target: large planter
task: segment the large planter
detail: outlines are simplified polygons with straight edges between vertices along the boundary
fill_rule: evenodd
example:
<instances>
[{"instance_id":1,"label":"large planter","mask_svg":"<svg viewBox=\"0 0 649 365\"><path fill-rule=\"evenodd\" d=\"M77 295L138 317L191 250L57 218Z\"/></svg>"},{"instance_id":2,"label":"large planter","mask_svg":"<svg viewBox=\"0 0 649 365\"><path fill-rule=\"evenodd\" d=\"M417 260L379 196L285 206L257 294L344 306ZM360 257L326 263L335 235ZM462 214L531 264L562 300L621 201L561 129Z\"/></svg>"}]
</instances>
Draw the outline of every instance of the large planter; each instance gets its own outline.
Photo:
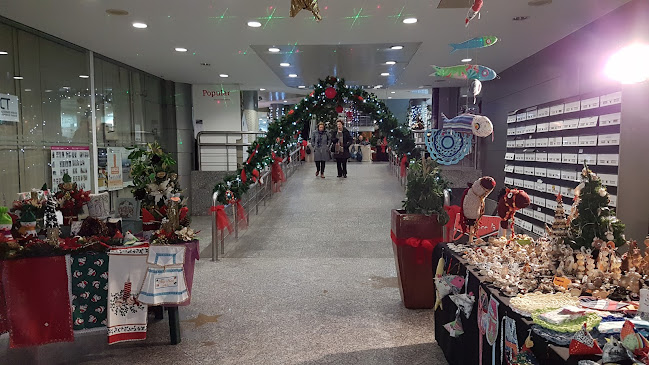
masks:
<instances>
[{"instance_id":1,"label":"large planter","mask_svg":"<svg viewBox=\"0 0 649 365\"><path fill-rule=\"evenodd\" d=\"M401 296L405 307L409 309L430 309L434 307L435 299L431 243L435 245L442 240L443 225L437 223L437 215L429 216L414 214L407 214L402 210L392 210L391 221L391 226L393 242L393 248ZM417 245L421 240L425 240L426 244L414 248L412 244Z\"/></svg>"}]
</instances>

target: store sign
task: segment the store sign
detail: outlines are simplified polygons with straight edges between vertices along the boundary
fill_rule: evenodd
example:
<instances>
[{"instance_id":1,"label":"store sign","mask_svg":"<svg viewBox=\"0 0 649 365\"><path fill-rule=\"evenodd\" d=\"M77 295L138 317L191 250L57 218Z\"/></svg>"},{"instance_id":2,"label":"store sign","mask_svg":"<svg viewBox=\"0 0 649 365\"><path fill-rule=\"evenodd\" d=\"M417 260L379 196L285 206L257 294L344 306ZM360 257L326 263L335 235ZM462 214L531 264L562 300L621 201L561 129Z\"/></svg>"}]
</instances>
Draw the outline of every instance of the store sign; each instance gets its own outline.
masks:
<instances>
[{"instance_id":1,"label":"store sign","mask_svg":"<svg viewBox=\"0 0 649 365\"><path fill-rule=\"evenodd\" d=\"M115 190L119 190L123 188L122 160L121 151L117 150L110 149L107 153L107 158L108 166L107 170L108 176L108 180L107 184L110 191Z\"/></svg>"},{"instance_id":2,"label":"store sign","mask_svg":"<svg viewBox=\"0 0 649 365\"><path fill-rule=\"evenodd\" d=\"M479 219L477 230L475 236L480 238L484 238L498 233L500 225L501 219L499 216L492 216L484 215ZM456 241L463 236L463 231L460 222L460 215L458 212L454 221L454 228L453 237L449 237L452 241Z\"/></svg>"},{"instance_id":3,"label":"store sign","mask_svg":"<svg viewBox=\"0 0 649 365\"><path fill-rule=\"evenodd\" d=\"M14 95L0 93L0 122L19 122L19 108L18 97Z\"/></svg>"}]
</instances>

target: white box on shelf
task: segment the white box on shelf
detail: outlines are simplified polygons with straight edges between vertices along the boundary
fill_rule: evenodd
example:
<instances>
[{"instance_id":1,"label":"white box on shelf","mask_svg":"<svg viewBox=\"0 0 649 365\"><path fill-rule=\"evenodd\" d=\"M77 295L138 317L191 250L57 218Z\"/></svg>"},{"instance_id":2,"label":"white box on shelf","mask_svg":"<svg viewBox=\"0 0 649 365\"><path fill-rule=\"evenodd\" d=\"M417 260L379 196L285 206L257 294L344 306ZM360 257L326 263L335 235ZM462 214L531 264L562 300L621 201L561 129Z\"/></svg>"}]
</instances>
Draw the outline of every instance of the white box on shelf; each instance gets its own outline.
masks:
<instances>
[{"instance_id":1,"label":"white box on shelf","mask_svg":"<svg viewBox=\"0 0 649 365\"><path fill-rule=\"evenodd\" d=\"M550 168L546 169L546 173L548 178L552 178L559 179L561 178L561 170L555 169L548 169Z\"/></svg>"},{"instance_id":2,"label":"white box on shelf","mask_svg":"<svg viewBox=\"0 0 649 365\"><path fill-rule=\"evenodd\" d=\"M605 185L612 186L617 186L618 182L618 176L614 174L599 174L600 179L601 179L603 184Z\"/></svg>"},{"instance_id":3,"label":"white box on shelf","mask_svg":"<svg viewBox=\"0 0 649 365\"><path fill-rule=\"evenodd\" d=\"M514 173L519 174L524 174L524 167L522 166L515 166L514 169Z\"/></svg>"},{"instance_id":4,"label":"white box on shelf","mask_svg":"<svg viewBox=\"0 0 649 365\"><path fill-rule=\"evenodd\" d=\"M617 196L615 195L609 194L609 206L613 207L617 207Z\"/></svg>"},{"instance_id":5,"label":"white box on shelf","mask_svg":"<svg viewBox=\"0 0 649 365\"><path fill-rule=\"evenodd\" d=\"M569 147L576 146L579 144L579 137L577 136L572 136L570 137L563 137L563 145L564 147L571 146Z\"/></svg>"},{"instance_id":6,"label":"white box on shelf","mask_svg":"<svg viewBox=\"0 0 649 365\"><path fill-rule=\"evenodd\" d=\"M516 135L516 128L508 128L507 131L507 136L512 136Z\"/></svg>"},{"instance_id":7,"label":"white box on shelf","mask_svg":"<svg viewBox=\"0 0 649 365\"><path fill-rule=\"evenodd\" d=\"M548 107L544 108L542 108L538 109L538 118L547 117L550 115L550 108Z\"/></svg>"},{"instance_id":8,"label":"white box on shelf","mask_svg":"<svg viewBox=\"0 0 649 365\"><path fill-rule=\"evenodd\" d=\"M525 153L525 161L529 162L533 162L536 161L536 154L534 153Z\"/></svg>"},{"instance_id":9,"label":"white box on shelf","mask_svg":"<svg viewBox=\"0 0 649 365\"><path fill-rule=\"evenodd\" d=\"M537 109L533 109L535 110L531 110L527 111L527 120L537 119L538 113Z\"/></svg>"},{"instance_id":10,"label":"white box on shelf","mask_svg":"<svg viewBox=\"0 0 649 365\"><path fill-rule=\"evenodd\" d=\"M515 156L515 161L525 161L525 154L523 153L516 153Z\"/></svg>"},{"instance_id":11,"label":"white box on shelf","mask_svg":"<svg viewBox=\"0 0 649 365\"><path fill-rule=\"evenodd\" d=\"M608 114L604 115L601 115L599 119L599 125L602 126L613 125L617 125L621 123L621 113L619 112L617 113Z\"/></svg>"},{"instance_id":12,"label":"white box on shelf","mask_svg":"<svg viewBox=\"0 0 649 365\"><path fill-rule=\"evenodd\" d=\"M548 154L546 153L536 153L536 162L547 162L548 158Z\"/></svg>"},{"instance_id":13,"label":"white box on shelf","mask_svg":"<svg viewBox=\"0 0 649 365\"><path fill-rule=\"evenodd\" d=\"M508 115L507 120L507 124L513 123L516 122L516 115Z\"/></svg>"},{"instance_id":14,"label":"white box on shelf","mask_svg":"<svg viewBox=\"0 0 649 365\"><path fill-rule=\"evenodd\" d=\"M557 206L557 204L556 199L546 199L546 208L553 209L551 210L556 210Z\"/></svg>"},{"instance_id":15,"label":"white box on shelf","mask_svg":"<svg viewBox=\"0 0 649 365\"><path fill-rule=\"evenodd\" d=\"M569 181L573 182L578 181L578 177L579 175L577 171L569 170L560 170L561 174L560 178L563 180Z\"/></svg>"},{"instance_id":16,"label":"white box on shelf","mask_svg":"<svg viewBox=\"0 0 649 365\"><path fill-rule=\"evenodd\" d=\"M536 139L532 138L525 140L525 147L536 147Z\"/></svg>"},{"instance_id":17,"label":"white box on shelf","mask_svg":"<svg viewBox=\"0 0 649 365\"><path fill-rule=\"evenodd\" d=\"M533 125L529 125L525 127L525 133L527 134L531 134L536 133L536 126L534 123Z\"/></svg>"},{"instance_id":18,"label":"white box on shelf","mask_svg":"<svg viewBox=\"0 0 649 365\"><path fill-rule=\"evenodd\" d=\"M564 113L564 104L558 104L560 105L551 106L550 109L550 116L552 116L562 114Z\"/></svg>"},{"instance_id":19,"label":"white box on shelf","mask_svg":"<svg viewBox=\"0 0 649 365\"><path fill-rule=\"evenodd\" d=\"M514 186L521 187L525 186L524 185L524 181L525 180L521 179L514 178Z\"/></svg>"},{"instance_id":20,"label":"white box on shelf","mask_svg":"<svg viewBox=\"0 0 649 365\"><path fill-rule=\"evenodd\" d=\"M546 203L544 198L538 196L534 196L533 201L534 204L543 207L545 207Z\"/></svg>"},{"instance_id":21,"label":"white box on shelf","mask_svg":"<svg viewBox=\"0 0 649 365\"><path fill-rule=\"evenodd\" d=\"M556 195L556 194L560 193L560 188L562 188L558 185L551 184L547 184L546 188L546 192L552 194Z\"/></svg>"},{"instance_id":22,"label":"white box on shelf","mask_svg":"<svg viewBox=\"0 0 649 365\"><path fill-rule=\"evenodd\" d=\"M560 153L548 153L548 162L551 163L562 163L562 154Z\"/></svg>"},{"instance_id":23,"label":"white box on shelf","mask_svg":"<svg viewBox=\"0 0 649 365\"><path fill-rule=\"evenodd\" d=\"M543 236L545 232L544 228L540 226L536 225L533 225L532 230L533 233L539 235L539 236Z\"/></svg>"},{"instance_id":24,"label":"white box on shelf","mask_svg":"<svg viewBox=\"0 0 649 365\"><path fill-rule=\"evenodd\" d=\"M561 187L561 192L562 196L570 198L574 198L574 189L569 187Z\"/></svg>"},{"instance_id":25,"label":"white box on shelf","mask_svg":"<svg viewBox=\"0 0 649 365\"><path fill-rule=\"evenodd\" d=\"M542 182L538 182L538 180L535 184L534 190L542 192L546 192L546 184Z\"/></svg>"},{"instance_id":26,"label":"white box on shelf","mask_svg":"<svg viewBox=\"0 0 649 365\"><path fill-rule=\"evenodd\" d=\"M534 175L540 177L546 177L547 175L547 170L546 168L536 167L534 171Z\"/></svg>"},{"instance_id":27,"label":"white box on shelf","mask_svg":"<svg viewBox=\"0 0 649 365\"><path fill-rule=\"evenodd\" d=\"M548 147L548 138L537 138L536 141L536 147Z\"/></svg>"},{"instance_id":28,"label":"white box on shelf","mask_svg":"<svg viewBox=\"0 0 649 365\"><path fill-rule=\"evenodd\" d=\"M610 105L619 104L621 103L622 95L621 91L605 95L600 98L600 106L606 106Z\"/></svg>"},{"instance_id":29,"label":"white box on shelf","mask_svg":"<svg viewBox=\"0 0 649 365\"><path fill-rule=\"evenodd\" d=\"M514 167L515 166L511 165L506 164L504 168L504 171L507 172L512 172L514 171Z\"/></svg>"},{"instance_id":30,"label":"white box on shelf","mask_svg":"<svg viewBox=\"0 0 649 365\"><path fill-rule=\"evenodd\" d=\"M532 230L532 226L533 226L531 222L529 222L523 221L523 223L522 228L523 228L528 231L531 232Z\"/></svg>"},{"instance_id":31,"label":"white box on shelf","mask_svg":"<svg viewBox=\"0 0 649 365\"><path fill-rule=\"evenodd\" d=\"M507 148L515 148L516 146L516 141L514 140L508 140L506 144Z\"/></svg>"},{"instance_id":32,"label":"white box on shelf","mask_svg":"<svg viewBox=\"0 0 649 365\"><path fill-rule=\"evenodd\" d=\"M581 102L580 101L576 101L574 102L566 103L564 107L564 112L567 113L573 112L580 111L581 106Z\"/></svg>"},{"instance_id":33,"label":"white box on shelf","mask_svg":"<svg viewBox=\"0 0 649 365\"><path fill-rule=\"evenodd\" d=\"M587 99L581 101L581 110L587 110L597 108L600 106L600 99L599 97L596 97Z\"/></svg>"},{"instance_id":34,"label":"white box on shelf","mask_svg":"<svg viewBox=\"0 0 649 365\"><path fill-rule=\"evenodd\" d=\"M521 135L525 134L525 128L527 127L523 126L521 126L516 128L516 135Z\"/></svg>"},{"instance_id":35,"label":"white box on shelf","mask_svg":"<svg viewBox=\"0 0 649 365\"><path fill-rule=\"evenodd\" d=\"M569 164L577 164L578 162L578 154L570 153L563 153L562 156L562 163Z\"/></svg>"},{"instance_id":36,"label":"white box on shelf","mask_svg":"<svg viewBox=\"0 0 649 365\"><path fill-rule=\"evenodd\" d=\"M578 156L578 163L582 165L585 161L588 165L597 165L597 154L590 154L580 153Z\"/></svg>"},{"instance_id":37,"label":"white box on shelf","mask_svg":"<svg viewBox=\"0 0 649 365\"><path fill-rule=\"evenodd\" d=\"M587 135L585 136L579 136L578 146L596 146L597 144L598 136L596 135Z\"/></svg>"},{"instance_id":38,"label":"white box on shelf","mask_svg":"<svg viewBox=\"0 0 649 365\"><path fill-rule=\"evenodd\" d=\"M511 152L507 152L505 155L505 160L514 160L515 154L516 153Z\"/></svg>"},{"instance_id":39,"label":"white box on shelf","mask_svg":"<svg viewBox=\"0 0 649 365\"><path fill-rule=\"evenodd\" d=\"M513 178L509 177L505 177L505 184L508 185L513 185Z\"/></svg>"},{"instance_id":40,"label":"white box on shelf","mask_svg":"<svg viewBox=\"0 0 649 365\"><path fill-rule=\"evenodd\" d=\"M563 125L563 130L577 129L579 126L579 119L570 119L568 120L564 120Z\"/></svg>"},{"instance_id":41,"label":"white box on shelf","mask_svg":"<svg viewBox=\"0 0 649 365\"><path fill-rule=\"evenodd\" d=\"M584 117L579 119L578 129L579 128L586 128L593 127L597 126L599 116L593 116L591 117Z\"/></svg>"},{"instance_id":42,"label":"white box on shelf","mask_svg":"<svg viewBox=\"0 0 649 365\"><path fill-rule=\"evenodd\" d=\"M603 134L598 136L598 144L599 146L606 145L619 145L620 138L620 134L618 133L614 133L616 134Z\"/></svg>"},{"instance_id":43,"label":"white box on shelf","mask_svg":"<svg viewBox=\"0 0 649 365\"><path fill-rule=\"evenodd\" d=\"M521 213L524 213L522 214L529 217L533 217L534 211L530 208L523 208L522 210L521 208Z\"/></svg>"},{"instance_id":44,"label":"white box on shelf","mask_svg":"<svg viewBox=\"0 0 649 365\"><path fill-rule=\"evenodd\" d=\"M619 154L598 154L597 157L597 163L598 165L609 166L618 166L619 164Z\"/></svg>"},{"instance_id":45,"label":"white box on shelf","mask_svg":"<svg viewBox=\"0 0 649 365\"><path fill-rule=\"evenodd\" d=\"M535 185L534 181L526 180L524 180L523 187L525 189L530 189L530 190L534 189Z\"/></svg>"},{"instance_id":46,"label":"white box on shelf","mask_svg":"<svg viewBox=\"0 0 649 365\"><path fill-rule=\"evenodd\" d=\"M534 176L535 170L535 168L533 167L526 167L528 166L524 167L524 174L526 175L530 175Z\"/></svg>"},{"instance_id":47,"label":"white box on shelf","mask_svg":"<svg viewBox=\"0 0 649 365\"><path fill-rule=\"evenodd\" d=\"M525 112L520 113L516 114L516 121L519 122L526 121L527 119L527 113Z\"/></svg>"},{"instance_id":48,"label":"white box on shelf","mask_svg":"<svg viewBox=\"0 0 649 365\"><path fill-rule=\"evenodd\" d=\"M548 147L558 147L562 146L563 137L550 137L552 138L548 138Z\"/></svg>"},{"instance_id":49,"label":"white box on shelf","mask_svg":"<svg viewBox=\"0 0 649 365\"><path fill-rule=\"evenodd\" d=\"M563 121L553 121L555 122L550 122L549 129L549 131L558 131L563 129Z\"/></svg>"},{"instance_id":50,"label":"white box on shelf","mask_svg":"<svg viewBox=\"0 0 649 365\"><path fill-rule=\"evenodd\" d=\"M547 214L546 213L545 221L546 223L551 224L553 223L555 218L554 217L553 215ZM556 207L555 208L556 210Z\"/></svg>"},{"instance_id":51,"label":"white box on shelf","mask_svg":"<svg viewBox=\"0 0 649 365\"><path fill-rule=\"evenodd\" d=\"M538 211L534 211L534 218L538 220L543 221L545 220L545 213Z\"/></svg>"},{"instance_id":52,"label":"white box on shelf","mask_svg":"<svg viewBox=\"0 0 649 365\"><path fill-rule=\"evenodd\" d=\"M523 139L519 139L515 141L516 147L517 148L521 148L525 147L525 140Z\"/></svg>"},{"instance_id":53,"label":"white box on shelf","mask_svg":"<svg viewBox=\"0 0 649 365\"><path fill-rule=\"evenodd\" d=\"M537 126L537 133L546 132L550 131L549 130L549 123L538 123Z\"/></svg>"},{"instance_id":54,"label":"white box on shelf","mask_svg":"<svg viewBox=\"0 0 649 365\"><path fill-rule=\"evenodd\" d=\"M515 219L513 223L514 223L514 225L522 228L522 226L523 220L521 219Z\"/></svg>"}]
</instances>

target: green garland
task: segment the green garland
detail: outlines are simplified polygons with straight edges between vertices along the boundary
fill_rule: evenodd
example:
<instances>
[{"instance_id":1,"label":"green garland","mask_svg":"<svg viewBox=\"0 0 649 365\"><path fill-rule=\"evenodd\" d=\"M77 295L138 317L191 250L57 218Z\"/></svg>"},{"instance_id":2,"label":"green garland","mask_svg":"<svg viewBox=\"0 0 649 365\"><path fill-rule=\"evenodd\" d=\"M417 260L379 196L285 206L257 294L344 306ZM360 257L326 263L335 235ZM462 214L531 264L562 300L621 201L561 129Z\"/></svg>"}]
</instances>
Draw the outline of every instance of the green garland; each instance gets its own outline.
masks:
<instances>
[{"instance_id":1,"label":"green garland","mask_svg":"<svg viewBox=\"0 0 649 365\"><path fill-rule=\"evenodd\" d=\"M377 99L376 95L367 92L361 88L353 88L346 85L344 80L329 76L314 86L314 91L303 99L284 116L280 119L269 124L268 131L265 137L258 137L247 151L250 157L238 170L236 175L227 176L223 181L215 185L214 192L218 192L218 201L222 204L229 204L225 191L231 190L234 199L240 199L252 183L253 171L257 170L260 174L264 168L272 164L272 153L282 156L286 156L291 148L296 146L300 135L314 117L319 121L327 120L332 121L336 119L338 115L335 108L353 103L358 111L370 115L377 123L380 134L387 137L388 144L400 155L414 156L416 147L414 139L407 125L400 125L398 121L383 102ZM328 98L324 92L329 88L334 88L336 92L335 98Z\"/></svg>"}]
</instances>

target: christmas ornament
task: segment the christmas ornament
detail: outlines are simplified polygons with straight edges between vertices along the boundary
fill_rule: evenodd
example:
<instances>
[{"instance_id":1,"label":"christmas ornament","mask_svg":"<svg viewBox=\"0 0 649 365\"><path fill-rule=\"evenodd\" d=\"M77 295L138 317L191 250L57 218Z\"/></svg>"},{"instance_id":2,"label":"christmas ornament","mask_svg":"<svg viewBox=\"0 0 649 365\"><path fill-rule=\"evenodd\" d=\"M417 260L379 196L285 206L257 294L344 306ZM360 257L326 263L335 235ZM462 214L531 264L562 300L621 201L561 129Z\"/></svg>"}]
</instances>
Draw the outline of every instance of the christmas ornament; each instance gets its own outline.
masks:
<instances>
[{"instance_id":1,"label":"christmas ornament","mask_svg":"<svg viewBox=\"0 0 649 365\"><path fill-rule=\"evenodd\" d=\"M436 300L434 310L436 310L442 306L442 299L450 294L456 294L460 291L464 284L464 278L457 275L445 275L434 279L436 291Z\"/></svg>"},{"instance_id":2,"label":"christmas ornament","mask_svg":"<svg viewBox=\"0 0 649 365\"><path fill-rule=\"evenodd\" d=\"M32 236L37 236L36 227L36 218L33 212L29 211L23 213L20 219L20 223L21 227L20 226L19 232L23 237Z\"/></svg>"},{"instance_id":3,"label":"christmas ornament","mask_svg":"<svg viewBox=\"0 0 649 365\"><path fill-rule=\"evenodd\" d=\"M452 47L452 51L449 53L453 53L458 50L469 49L483 48L491 46L495 44L498 40L498 38L494 36L484 36L480 37L476 37L468 40L461 43L454 43L448 44Z\"/></svg>"},{"instance_id":4,"label":"christmas ornament","mask_svg":"<svg viewBox=\"0 0 649 365\"><path fill-rule=\"evenodd\" d=\"M568 224L564 210L563 206L562 195L558 193L556 200L557 204L557 208L555 210L554 220L551 227L546 225L546 232L553 237L557 239L558 243L562 243L564 239L568 236Z\"/></svg>"},{"instance_id":5,"label":"christmas ornament","mask_svg":"<svg viewBox=\"0 0 649 365\"><path fill-rule=\"evenodd\" d=\"M59 246L59 238L60 234L59 229L59 221L57 215L56 207L57 203L54 198L50 195L47 200L44 216L45 227L47 230L47 240L50 245L55 246Z\"/></svg>"},{"instance_id":6,"label":"christmas ornament","mask_svg":"<svg viewBox=\"0 0 649 365\"><path fill-rule=\"evenodd\" d=\"M293 115L295 112L294 108L293 110L292 108L288 113L289 115Z\"/></svg>"},{"instance_id":7,"label":"christmas ornament","mask_svg":"<svg viewBox=\"0 0 649 365\"><path fill-rule=\"evenodd\" d=\"M336 110L336 112L340 114L341 113L342 113L344 109L343 108L342 106L338 105L335 110Z\"/></svg>"},{"instance_id":8,"label":"christmas ornament","mask_svg":"<svg viewBox=\"0 0 649 365\"><path fill-rule=\"evenodd\" d=\"M307 10L313 12L314 18L318 21L322 20L322 15L321 17L320 12L317 0L291 0L290 17L295 17L302 9Z\"/></svg>"},{"instance_id":9,"label":"christmas ornament","mask_svg":"<svg viewBox=\"0 0 649 365\"><path fill-rule=\"evenodd\" d=\"M460 214L460 223L464 232L469 232L469 243L472 243L481 217L484 213L486 197L492 192L496 184L495 180L492 177L486 176L478 179L465 190L462 197L461 204L462 208Z\"/></svg>"},{"instance_id":10,"label":"christmas ornament","mask_svg":"<svg viewBox=\"0 0 649 365\"><path fill-rule=\"evenodd\" d=\"M458 309L462 311L467 319L469 318L472 311L473 306L475 302L475 297L472 293L464 294L458 294L450 295L450 299L455 303Z\"/></svg>"},{"instance_id":11,"label":"christmas ornament","mask_svg":"<svg viewBox=\"0 0 649 365\"><path fill-rule=\"evenodd\" d=\"M8 213L8 207L0 207L0 234L4 237L7 242L15 242L14 238L11 232L13 225L13 221L11 217Z\"/></svg>"},{"instance_id":12,"label":"christmas ornament","mask_svg":"<svg viewBox=\"0 0 649 365\"><path fill-rule=\"evenodd\" d=\"M601 354L602 351L598 344L593 338L588 331L585 323L580 331L576 332L573 338L570 343L569 348L569 355L594 355Z\"/></svg>"},{"instance_id":13,"label":"christmas ornament","mask_svg":"<svg viewBox=\"0 0 649 365\"><path fill-rule=\"evenodd\" d=\"M336 97L337 93L336 89L332 87L327 87L325 90L325 97L329 99L332 99Z\"/></svg>"},{"instance_id":14,"label":"christmas ornament","mask_svg":"<svg viewBox=\"0 0 649 365\"><path fill-rule=\"evenodd\" d=\"M456 316L454 320L448 323L443 326L449 333L450 337L456 338L463 334L464 332L463 328L459 308L456 312Z\"/></svg>"},{"instance_id":15,"label":"christmas ornament","mask_svg":"<svg viewBox=\"0 0 649 365\"><path fill-rule=\"evenodd\" d=\"M475 18L479 13L483 5L483 0L474 0L474 2L472 6L469 10L465 19L465 26L468 27L469 22Z\"/></svg>"},{"instance_id":16,"label":"christmas ornament","mask_svg":"<svg viewBox=\"0 0 649 365\"><path fill-rule=\"evenodd\" d=\"M462 114L457 116L452 119L448 119L442 112L443 129L454 131L461 133L471 133L479 137L487 137L493 133L493 125L489 118L483 116L471 114Z\"/></svg>"},{"instance_id":17,"label":"christmas ornament","mask_svg":"<svg viewBox=\"0 0 649 365\"><path fill-rule=\"evenodd\" d=\"M498 76L495 71L485 66L466 64L465 65L461 65L446 67L440 67L433 65L434 71L430 76L444 77L464 80L471 79L476 79L482 81L489 81L494 79Z\"/></svg>"}]
</instances>

